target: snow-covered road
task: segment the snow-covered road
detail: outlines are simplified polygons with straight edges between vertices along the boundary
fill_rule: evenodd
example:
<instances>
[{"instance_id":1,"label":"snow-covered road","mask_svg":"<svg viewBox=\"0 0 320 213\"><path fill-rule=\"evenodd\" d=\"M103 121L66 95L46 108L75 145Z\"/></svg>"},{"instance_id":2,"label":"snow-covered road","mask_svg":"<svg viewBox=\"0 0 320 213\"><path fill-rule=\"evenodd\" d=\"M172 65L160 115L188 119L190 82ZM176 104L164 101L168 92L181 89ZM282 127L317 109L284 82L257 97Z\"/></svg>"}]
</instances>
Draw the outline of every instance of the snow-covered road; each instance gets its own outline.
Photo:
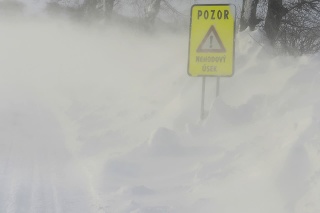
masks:
<instances>
[{"instance_id":1,"label":"snow-covered road","mask_svg":"<svg viewBox=\"0 0 320 213\"><path fill-rule=\"evenodd\" d=\"M91 212L91 198L89 193L85 175L78 163L67 146L64 132L54 114L40 104L24 98L19 100L17 104L11 104L10 108L2 106L0 114L0 144L1 148L0 153L0 212L12 213L17 212Z\"/></svg>"}]
</instances>

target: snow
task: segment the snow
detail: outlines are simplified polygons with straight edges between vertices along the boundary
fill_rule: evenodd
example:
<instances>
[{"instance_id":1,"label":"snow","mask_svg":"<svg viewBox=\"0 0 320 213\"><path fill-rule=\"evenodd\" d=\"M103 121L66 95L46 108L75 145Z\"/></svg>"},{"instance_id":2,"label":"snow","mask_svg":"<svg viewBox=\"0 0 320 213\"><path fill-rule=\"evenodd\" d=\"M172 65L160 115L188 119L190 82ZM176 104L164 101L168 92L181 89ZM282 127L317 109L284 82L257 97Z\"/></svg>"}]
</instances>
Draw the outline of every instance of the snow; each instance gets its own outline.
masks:
<instances>
[{"instance_id":1,"label":"snow","mask_svg":"<svg viewBox=\"0 0 320 213\"><path fill-rule=\"evenodd\" d=\"M215 98L215 78L207 79L206 108L208 116L204 121L200 121L201 79L188 77L186 69L187 64L188 34L160 33L153 35L113 26L107 28L83 26L63 21L25 19L25 21L1 20L0 41L0 212L80 212L151 213L205 212L315 213L320 211L319 199L320 195L320 130L320 98L318 94L320 82L320 55L298 57L276 56L266 47L262 47L252 39L260 36L260 32L244 32L237 35L236 60L236 71L234 77L221 79L220 97Z\"/></svg>"}]
</instances>

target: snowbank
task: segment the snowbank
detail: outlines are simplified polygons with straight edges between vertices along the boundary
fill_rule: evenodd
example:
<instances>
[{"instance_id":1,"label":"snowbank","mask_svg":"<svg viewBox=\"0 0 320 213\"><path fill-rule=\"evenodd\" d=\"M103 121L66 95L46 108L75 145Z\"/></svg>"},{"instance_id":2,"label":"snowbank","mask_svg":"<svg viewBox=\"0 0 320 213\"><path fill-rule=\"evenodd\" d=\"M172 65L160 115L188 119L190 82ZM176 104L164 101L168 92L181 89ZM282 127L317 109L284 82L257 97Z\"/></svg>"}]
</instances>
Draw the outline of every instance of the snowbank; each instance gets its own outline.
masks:
<instances>
[{"instance_id":1,"label":"snowbank","mask_svg":"<svg viewBox=\"0 0 320 213\"><path fill-rule=\"evenodd\" d=\"M106 29L88 28L61 22L15 22L1 21L0 46L0 117L0 212L10 212L24 208L28 212L42 211L63 212L117 212L121 213L186 212L267 212L285 213L319 212L320 182L319 168L320 152L320 98L318 94L320 82L320 55L296 58L285 56L274 57L268 48L262 47L251 38L260 36L259 32L239 34L237 39L236 72L233 78L221 79L221 97L214 99L215 80L208 79L206 102L207 118L199 122L200 111L201 79L189 77L186 72L188 36L183 34L163 34L151 36L142 33L114 27Z\"/></svg>"}]
</instances>

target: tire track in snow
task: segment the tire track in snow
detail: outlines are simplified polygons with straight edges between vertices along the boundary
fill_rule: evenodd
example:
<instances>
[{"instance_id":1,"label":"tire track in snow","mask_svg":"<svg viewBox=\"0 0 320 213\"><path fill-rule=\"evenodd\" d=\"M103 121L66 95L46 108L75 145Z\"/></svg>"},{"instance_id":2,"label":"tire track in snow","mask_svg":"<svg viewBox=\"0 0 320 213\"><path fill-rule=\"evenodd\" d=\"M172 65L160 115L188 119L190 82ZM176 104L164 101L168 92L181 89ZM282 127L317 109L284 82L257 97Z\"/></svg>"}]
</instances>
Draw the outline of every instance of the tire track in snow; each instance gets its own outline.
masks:
<instances>
[{"instance_id":1,"label":"tire track in snow","mask_svg":"<svg viewBox=\"0 0 320 213\"><path fill-rule=\"evenodd\" d=\"M55 113L57 118L62 126L65 133L65 135L67 143L66 145L71 154L73 159L74 159L75 164L85 177L87 181L87 187L89 195L89 197L91 205L91 211L93 212L106 213L108 208L108 205L103 202L96 188L97 187L95 184L94 177L94 173L90 172L87 166L80 157L78 153L78 152L80 148L78 138L78 133L79 129L78 125L71 120L64 112L56 111Z\"/></svg>"},{"instance_id":2,"label":"tire track in snow","mask_svg":"<svg viewBox=\"0 0 320 213\"><path fill-rule=\"evenodd\" d=\"M31 105L26 109L15 106L16 109L9 110L4 114L0 110L0 118L6 118L0 120L0 127L7 126L1 129L1 147L6 147L6 151L0 152L0 212L9 213L29 212L36 213L52 212L56 213L63 212L90 212L90 201L86 181L81 171L66 147L66 143L62 129L54 116L47 110ZM13 114L19 114L18 118Z\"/></svg>"}]
</instances>

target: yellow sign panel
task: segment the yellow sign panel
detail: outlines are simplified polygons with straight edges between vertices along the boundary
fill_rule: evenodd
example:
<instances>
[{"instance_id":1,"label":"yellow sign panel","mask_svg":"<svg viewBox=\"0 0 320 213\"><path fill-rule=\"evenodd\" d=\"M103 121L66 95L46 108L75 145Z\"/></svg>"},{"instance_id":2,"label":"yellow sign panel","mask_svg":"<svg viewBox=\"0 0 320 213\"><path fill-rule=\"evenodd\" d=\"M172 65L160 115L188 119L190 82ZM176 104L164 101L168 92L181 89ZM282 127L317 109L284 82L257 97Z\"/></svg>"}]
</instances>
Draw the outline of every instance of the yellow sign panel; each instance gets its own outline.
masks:
<instances>
[{"instance_id":1,"label":"yellow sign panel","mask_svg":"<svg viewBox=\"0 0 320 213\"><path fill-rule=\"evenodd\" d=\"M191 10L191 23L190 32L189 55L188 74L192 76L212 76L229 77L233 75L234 65L234 51L235 17L235 9L233 5L194 5Z\"/></svg>"}]
</instances>

